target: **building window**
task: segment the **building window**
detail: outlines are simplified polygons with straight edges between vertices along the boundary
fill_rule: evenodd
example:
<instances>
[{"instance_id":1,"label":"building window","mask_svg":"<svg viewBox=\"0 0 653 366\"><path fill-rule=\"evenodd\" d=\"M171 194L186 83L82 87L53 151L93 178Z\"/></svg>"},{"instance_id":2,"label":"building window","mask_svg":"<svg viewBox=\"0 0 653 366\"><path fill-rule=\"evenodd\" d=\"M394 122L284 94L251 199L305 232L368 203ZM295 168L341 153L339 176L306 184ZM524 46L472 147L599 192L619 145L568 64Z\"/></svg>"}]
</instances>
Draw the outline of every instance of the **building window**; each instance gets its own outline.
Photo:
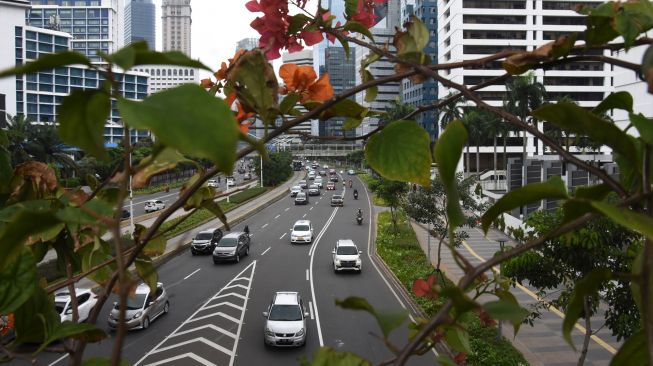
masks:
<instances>
[{"instance_id":1,"label":"building window","mask_svg":"<svg viewBox=\"0 0 653 366\"><path fill-rule=\"evenodd\" d=\"M490 1L486 0L463 0L463 8L469 8L492 9L526 9L526 1L500 0L494 0Z\"/></svg>"},{"instance_id":2,"label":"building window","mask_svg":"<svg viewBox=\"0 0 653 366\"><path fill-rule=\"evenodd\" d=\"M558 16L543 16L543 24L546 25L586 25L586 21L585 17L579 16L564 16L566 17Z\"/></svg>"},{"instance_id":3,"label":"building window","mask_svg":"<svg viewBox=\"0 0 653 366\"><path fill-rule=\"evenodd\" d=\"M463 23L470 24L526 24L526 16L495 15L463 15Z\"/></svg>"}]
</instances>

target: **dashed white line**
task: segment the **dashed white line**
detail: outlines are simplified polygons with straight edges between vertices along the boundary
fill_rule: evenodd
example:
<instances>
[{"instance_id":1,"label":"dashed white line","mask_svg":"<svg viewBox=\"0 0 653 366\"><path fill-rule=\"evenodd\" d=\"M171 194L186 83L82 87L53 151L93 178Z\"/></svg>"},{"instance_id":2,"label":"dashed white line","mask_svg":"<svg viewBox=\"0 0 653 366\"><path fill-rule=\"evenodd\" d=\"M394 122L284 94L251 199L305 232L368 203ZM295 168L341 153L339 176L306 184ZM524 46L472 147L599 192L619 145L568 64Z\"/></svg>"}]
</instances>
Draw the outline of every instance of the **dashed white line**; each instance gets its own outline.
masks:
<instances>
[{"instance_id":1,"label":"dashed white line","mask_svg":"<svg viewBox=\"0 0 653 366\"><path fill-rule=\"evenodd\" d=\"M272 247L268 247L265 251L261 253L261 255L265 255L271 248Z\"/></svg>"},{"instance_id":2,"label":"dashed white line","mask_svg":"<svg viewBox=\"0 0 653 366\"><path fill-rule=\"evenodd\" d=\"M306 269L306 280L309 281L309 269Z\"/></svg>"},{"instance_id":3,"label":"dashed white line","mask_svg":"<svg viewBox=\"0 0 653 366\"><path fill-rule=\"evenodd\" d=\"M185 277L184 276L184 280L186 280L192 276L196 273L201 270L201 269L202 268L198 269L191 273Z\"/></svg>"},{"instance_id":4,"label":"dashed white line","mask_svg":"<svg viewBox=\"0 0 653 366\"><path fill-rule=\"evenodd\" d=\"M305 214L301 217L304 218L308 215L306 214Z\"/></svg>"},{"instance_id":5,"label":"dashed white line","mask_svg":"<svg viewBox=\"0 0 653 366\"><path fill-rule=\"evenodd\" d=\"M309 211L313 209L313 207L310 207Z\"/></svg>"},{"instance_id":6,"label":"dashed white line","mask_svg":"<svg viewBox=\"0 0 653 366\"><path fill-rule=\"evenodd\" d=\"M284 238L287 234L288 233L284 233L279 239L280 240Z\"/></svg>"},{"instance_id":7,"label":"dashed white line","mask_svg":"<svg viewBox=\"0 0 653 366\"><path fill-rule=\"evenodd\" d=\"M310 316L312 320L314 320L314 316L313 305L312 301L309 301L309 306Z\"/></svg>"},{"instance_id":8,"label":"dashed white line","mask_svg":"<svg viewBox=\"0 0 653 366\"><path fill-rule=\"evenodd\" d=\"M276 214L275 219L277 219L281 216L279 215L277 215Z\"/></svg>"},{"instance_id":9,"label":"dashed white line","mask_svg":"<svg viewBox=\"0 0 653 366\"><path fill-rule=\"evenodd\" d=\"M66 354L62 356L53 362L48 365L48 366L52 366L62 361L68 357L68 354Z\"/></svg>"},{"instance_id":10,"label":"dashed white line","mask_svg":"<svg viewBox=\"0 0 653 366\"><path fill-rule=\"evenodd\" d=\"M319 202L315 202L315 205L319 204L317 203Z\"/></svg>"},{"instance_id":11,"label":"dashed white line","mask_svg":"<svg viewBox=\"0 0 653 366\"><path fill-rule=\"evenodd\" d=\"M289 207L284 210L284 211L288 211L289 209Z\"/></svg>"},{"instance_id":12,"label":"dashed white line","mask_svg":"<svg viewBox=\"0 0 653 366\"><path fill-rule=\"evenodd\" d=\"M265 224L260 228L263 229L269 225L267 223Z\"/></svg>"}]
</instances>

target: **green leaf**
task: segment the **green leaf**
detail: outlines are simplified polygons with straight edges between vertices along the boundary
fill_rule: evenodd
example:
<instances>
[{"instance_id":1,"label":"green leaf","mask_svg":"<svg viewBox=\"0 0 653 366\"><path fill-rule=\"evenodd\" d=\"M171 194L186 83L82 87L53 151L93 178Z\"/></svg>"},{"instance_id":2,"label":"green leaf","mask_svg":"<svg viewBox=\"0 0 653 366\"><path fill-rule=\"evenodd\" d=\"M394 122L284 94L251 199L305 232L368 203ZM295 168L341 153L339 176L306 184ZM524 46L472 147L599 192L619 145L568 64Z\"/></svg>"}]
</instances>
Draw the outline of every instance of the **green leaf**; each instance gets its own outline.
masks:
<instances>
[{"instance_id":1,"label":"green leaf","mask_svg":"<svg viewBox=\"0 0 653 366\"><path fill-rule=\"evenodd\" d=\"M77 64L85 65L91 67L91 64L89 59L80 53L69 51L55 53L42 55L35 61L16 66L15 68L0 71L0 78L8 76L19 75L54 69L60 67Z\"/></svg>"},{"instance_id":2,"label":"green leaf","mask_svg":"<svg viewBox=\"0 0 653 366\"><path fill-rule=\"evenodd\" d=\"M60 325L60 316L55 310L54 304L47 293L41 287L37 286L26 302L21 305L14 313L15 319L16 342L19 344L28 343L43 343L50 337L50 333Z\"/></svg>"},{"instance_id":3,"label":"green leaf","mask_svg":"<svg viewBox=\"0 0 653 366\"><path fill-rule=\"evenodd\" d=\"M132 182L133 189L139 189L147 186L152 176L156 175L174 168L179 164L183 162L196 164L193 160L188 159L178 152L177 150L159 145L156 145L151 155L143 159L136 168L136 172L133 177Z\"/></svg>"},{"instance_id":4,"label":"green leaf","mask_svg":"<svg viewBox=\"0 0 653 366\"><path fill-rule=\"evenodd\" d=\"M145 41L140 41L131 44L110 55L102 55L105 59L119 66L124 70L128 70L135 66L144 65L167 65L178 66L201 69L212 71L209 67L198 61L192 59L185 54L178 51L158 52L153 50L149 50Z\"/></svg>"},{"instance_id":5,"label":"green leaf","mask_svg":"<svg viewBox=\"0 0 653 366\"><path fill-rule=\"evenodd\" d=\"M645 52L642 60L641 69L641 77L646 83L648 87L648 92L653 94L653 45L650 45Z\"/></svg>"},{"instance_id":6,"label":"green leaf","mask_svg":"<svg viewBox=\"0 0 653 366\"><path fill-rule=\"evenodd\" d=\"M630 113L629 115L630 121L637 129L642 140L643 141L648 144L653 144L653 119L648 118L641 114Z\"/></svg>"},{"instance_id":7,"label":"green leaf","mask_svg":"<svg viewBox=\"0 0 653 366\"><path fill-rule=\"evenodd\" d=\"M584 311L584 304L585 298L595 296L602 284L612 278L612 274L610 270L606 268L596 268L582 279L576 282L573 293L568 306L563 323L563 335L566 341L576 350L571 338L571 332L576 322Z\"/></svg>"},{"instance_id":8,"label":"green leaf","mask_svg":"<svg viewBox=\"0 0 653 366\"><path fill-rule=\"evenodd\" d=\"M321 114L320 119L327 120L333 117L342 117L357 118L361 119L365 117L369 109L364 107L360 105L356 102L350 99L343 99L325 111Z\"/></svg>"},{"instance_id":9,"label":"green leaf","mask_svg":"<svg viewBox=\"0 0 653 366\"><path fill-rule=\"evenodd\" d=\"M455 286L450 286L452 287L447 287L442 290L442 296L448 298L453 301L453 306L457 314L461 315L478 308L478 304L471 299L459 288Z\"/></svg>"},{"instance_id":10,"label":"green leaf","mask_svg":"<svg viewBox=\"0 0 653 366\"><path fill-rule=\"evenodd\" d=\"M0 261L0 271L4 271L6 267L14 262L22 252L26 242L31 237L38 237L44 233L49 232L55 227L60 227L60 221L50 212L34 212L22 209L12 217L10 224L3 226L0 230Z\"/></svg>"},{"instance_id":11,"label":"green leaf","mask_svg":"<svg viewBox=\"0 0 653 366\"><path fill-rule=\"evenodd\" d=\"M135 263L135 268L138 275L149 287L152 294L156 291L158 279L158 274L153 264L152 259L145 255L141 255L136 258Z\"/></svg>"},{"instance_id":12,"label":"green leaf","mask_svg":"<svg viewBox=\"0 0 653 366\"><path fill-rule=\"evenodd\" d=\"M510 322L514 328L514 334L516 335L524 319L529 315L529 311L519 306L516 300L512 300L506 297L503 300L493 301L483 304L484 309L493 319Z\"/></svg>"},{"instance_id":13,"label":"green leaf","mask_svg":"<svg viewBox=\"0 0 653 366\"><path fill-rule=\"evenodd\" d=\"M5 314L12 313L26 301L31 295L35 289L38 279L36 269L36 262L30 250L24 249L19 258L11 265L0 272L0 314Z\"/></svg>"},{"instance_id":14,"label":"green leaf","mask_svg":"<svg viewBox=\"0 0 653 366\"><path fill-rule=\"evenodd\" d=\"M369 29L364 26L360 23L353 21L350 20L345 24L344 29L345 30L358 33L365 36L366 37L371 41L373 42L374 40L373 36Z\"/></svg>"},{"instance_id":15,"label":"green leaf","mask_svg":"<svg viewBox=\"0 0 653 366\"><path fill-rule=\"evenodd\" d=\"M271 65L260 50L254 50L245 53L238 60L233 70L229 75L229 80L235 87L238 98L246 111L254 111L259 114L264 123L268 125L274 122L278 114L278 107L277 103L278 93L278 84L276 75Z\"/></svg>"},{"instance_id":16,"label":"green leaf","mask_svg":"<svg viewBox=\"0 0 653 366\"><path fill-rule=\"evenodd\" d=\"M164 236L156 236L149 241L145 246L143 250L143 254L150 256L156 256L161 255L165 252L166 244L166 240Z\"/></svg>"},{"instance_id":17,"label":"green leaf","mask_svg":"<svg viewBox=\"0 0 653 366\"><path fill-rule=\"evenodd\" d=\"M79 147L95 157L106 160L108 159L108 155L104 147L104 127L106 122L109 118L111 107L111 102L109 96L101 90L74 90L71 94L64 99L58 111L59 134L63 141Z\"/></svg>"},{"instance_id":18,"label":"green leaf","mask_svg":"<svg viewBox=\"0 0 653 366\"><path fill-rule=\"evenodd\" d=\"M378 94L378 86L372 86L374 87L367 88L365 94L365 99L364 97L365 102L369 103L373 102L376 98ZM373 81L374 77L371 72L365 69L361 71L363 75L362 81L365 82Z\"/></svg>"},{"instance_id":19,"label":"green leaf","mask_svg":"<svg viewBox=\"0 0 653 366\"><path fill-rule=\"evenodd\" d=\"M7 191L13 175L13 170L12 170L10 153L4 146L0 146L0 193L8 192Z\"/></svg>"},{"instance_id":20,"label":"green leaf","mask_svg":"<svg viewBox=\"0 0 653 366\"><path fill-rule=\"evenodd\" d=\"M225 230L230 231L231 229L225 214L219 204L212 199L209 199L202 202L201 207L208 210L212 213L224 224Z\"/></svg>"},{"instance_id":21,"label":"green leaf","mask_svg":"<svg viewBox=\"0 0 653 366\"><path fill-rule=\"evenodd\" d=\"M618 92L616 93L612 93L605 98L599 105L593 108L592 112L596 115L600 115L614 109L618 109L627 111L632 113L633 105L633 99L629 92Z\"/></svg>"},{"instance_id":22,"label":"green leaf","mask_svg":"<svg viewBox=\"0 0 653 366\"><path fill-rule=\"evenodd\" d=\"M371 366L371 363L357 355L350 352L340 352L328 347L320 347L315 353L312 361L310 362L304 358L300 358L300 364L304 366Z\"/></svg>"},{"instance_id":23,"label":"green leaf","mask_svg":"<svg viewBox=\"0 0 653 366\"><path fill-rule=\"evenodd\" d=\"M365 70L368 66L382 58L382 55L374 52L372 52L366 56L361 62L361 70Z\"/></svg>"},{"instance_id":24,"label":"green leaf","mask_svg":"<svg viewBox=\"0 0 653 366\"><path fill-rule=\"evenodd\" d=\"M400 120L391 123L380 132L372 136L365 148L365 157L368 164L376 171L387 179L405 182L414 182L424 186L430 186L430 168L431 164L430 147L430 139L428 133L414 121Z\"/></svg>"},{"instance_id":25,"label":"green leaf","mask_svg":"<svg viewBox=\"0 0 653 366\"><path fill-rule=\"evenodd\" d=\"M362 120L361 119L353 118L348 118L343 122L342 129L345 130L351 130L357 128L362 122Z\"/></svg>"},{"instance_id":26,"label":"green leaf","mask_svg":"<svg viewBox=\"0 0 653 366\"><path fill-rule=\"evenodd\" d=\"M545 199L567 199L568 195L567 190L563 181L559 176L553 176L548 181L541 183L537 183L528 185L509 192L499 199L493 206L488 209L481 219L483 229L486 234L493 221L501 214L515 208L520 207L529 203Z\"/></svg>"},{"instance_id":27,"label":"green leaf","mask_svg":"<svg viewBox=\"0 0 653 366\"><path fill-rule=\"evenodd\" d=\"M146 41L137 41L126 46L114 53L110 55L102 55L105 60L111 62L120 67L124 70L129 70L134 66L136 53L142 51L148 51L148 45Z\"/></svg>"},{"instance_id":28,"label":"green leaf","mask_svg":"<svg viewBox=\"0 0 653 366\"><path fill-rule=\"evenodd\" d=\"M451 325L453 326L449 326L445 332L445 339L448 345L456 351L460 352L471 353L471 349L469 341L469 333L465 330L455 325Z\"/></svg>"},{"instance_id":29,"label":"green leaf","mask_svg":"<svg viewBox=\"0 0 653 366\"><path fill-rule=\"evenodd\" d=\"M651 239L653 239L653 218L633 211L631 210L619 207L603 202L593 201L591 203L593 207L616 223L628 229L636 231L646 236Z\"/></svg>"},{"instance_id":30,"label":"green leaf","mask_svg":"<svg viewBox=\"0 0 653 366\"><path fill-rule=\"evenodd\" d=\"M449 123L437 141L434 150L434 159L437 164L439 174L445 187L447 198L447 215L449 219L451 227L456 227L465 222L465 216L460 208L459 197L457 186L456 170L462 154L463 148L466 143L468 137L467 132L463 124L460 120L456 120Z\"/></svg>"},{"instance_id":31,"label":"green leaf","mask_svg":"<svg viewBox=\"0 0 653 366\"><path fill-rule=\"evenodd\" d=\"M48 335L47 339L35 353L39 353L50 344L56 341L68 338L90 342L98 342L103 339L107 338L107 334L95 325L86 323L80 323L76 324L70 321L66 321L56 326Z\"/></svg>"},{"instance_id":32,"label":"green leaf","mask_svg":"<svg viewBox=\"0 0 653 366\"><path fill-rule=\"evenodd\" d=\"M647 337L644 329L639 330L639 331L627 338L610 362L610 366L635 365L647 365L649 358L648 352L652 351L647 349Z\"/></svg>"},{"instance_id":33,"label":"green leaf","mask_svg":"<svg viewBox=\"0 0 653 366\"><path fill-rule=\"evenodd\" d=\"M336 305L345 309L356 310L361 310L367 312L375 317L383 333L386 339L392 331L400 326L406 321L408 314L404 311L399 312L379 313L366 299L359 297L349 297L344 300L340 300L336 299Z\"/></svg>"},{"instance_id":34,"label":"green leaf","mask_svg":"<svg viewBox=\"0 0 653 366\"><path fill-rule=\"evenodd\" d=\"M613 190L610 186L604 183L596 185L576 187L574 191L574 197L582 199L589 199L598 201L603 199Z\"/></svg>"},{"instance_id":35,"label":"green leaf","mask_svg":"<svg viewBox=\"0 0 653 366\"><path fill-rule=\"evenodd\" d=\"M287 113L299 102L300 98L299 94L295 93L290 93L284 98L280 104L280 111L285 114Z\"/></svg>"},{"instance_id":36,"label":"green leaf","mask_svg":"<svg viewBox=\"0 0 653 366\"><path fill-rule=\"evenodd\" d=\"M55 216L61 221L74 228L80 225L92 224L93 223L98 223L98 218L91 214L90 212L92 212L96 215L110 218L113 213L112 207L104 202L97 199L94 199L84 204L84 208L76 207L66 207L56 212Z\"/></svg>"},{"instance_id":37,"label":"green leaf","mask_svg":"<svg viewBox=\"0 0 653 366\"><path fill-rule=\"evenodd\" d=\"M349 19L356 13L359 0L345 0L345 19Z\"/></svg>"},{"instance_id":38,"label":"green leaf","mask_svg":"<svg viewBox=\"0 0 653 366\"><path fill-rule=\"evenodd\" d=\"M96 237L93 245L83 246L80 253L82 258L82 271L87 271L102 264L107 263L114 258L111 251L112 247L110 243L101 240L100 238ZM117 268L115 262L111 262L110 264L102 266L99 270L92 272L88 277L93 281L103 286L107 284L116 268Z\"/></svg>"},{"instance_id":39,"label":"green leaf","mask_svg":"<svg viewBox=\"0 0 653 366\"><path fill-rule=\"evenodd\" d=\"M533 116L541 120L545 120L564 130L589 136L595 142L609 146L617 152L625 157L634 161L638 160L637 150L633 145L627 134L614 124L604 120L583 108L575 104L567 102L561 102L559 103L546 105L532 112Z\"/></svg>"},{"instance_id":40,"label":"green leaf","mask_svg":"<svg viewBox=\"0 0 653 366\"><path fill-rule=\"evenodd\" d=\"M307 15L300 13L289 17L291 18L290 19L287 30L286 29L287 34L294 34L302 30L306 24L310 22L312 20Z\"/></svg>"},{"instance_id":41,"label":"green leaf","mask_svg":"<svg viewBox=\"0 0 653 366\"><path fill-rule=\"evenodd\" d=\"M222 171L231 172L236 156L236 148L239 132L233 113L223 100L211 96L198 85L187 84L178 87L157 93L140 102L131 101L124 99L118 99L118 107L125 122L131 127L139 129L148 129L153 131L159 141L163 144L191 156L208 158L215 162Z\"/></svg>"}]
</instances>

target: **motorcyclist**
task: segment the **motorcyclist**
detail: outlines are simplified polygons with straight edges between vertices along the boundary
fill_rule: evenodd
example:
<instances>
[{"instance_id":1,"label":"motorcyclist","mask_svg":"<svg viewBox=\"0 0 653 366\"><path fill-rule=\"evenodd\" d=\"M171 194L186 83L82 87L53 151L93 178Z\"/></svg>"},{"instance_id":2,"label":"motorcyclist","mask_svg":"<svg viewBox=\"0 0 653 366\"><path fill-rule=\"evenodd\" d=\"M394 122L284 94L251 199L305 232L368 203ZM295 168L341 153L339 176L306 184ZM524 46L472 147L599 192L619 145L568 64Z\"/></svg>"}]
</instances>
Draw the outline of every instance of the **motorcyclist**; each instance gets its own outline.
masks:
<instances>
[{"instance_id":1,"label":"motorcyclist","mask_svg":"<svg viewBox=\"0 0 653 366\"><path fill-rule=\"evenodd\" d=\"M250 231L248 225L246 225L243 230L248 237L250 235Z\"/></svg>"},{"instance_id":2,"label":"motorcyclist","mask_svg":"<svg viewBox=\"0 0 653 366\"><path fill-rule=\"evenodd\" d=\"M352 180L349 180L349 187L352 188L352 184L353 184Z\"/></svg>"},{"instance_id":3,"label":"motorcyclist","mask_svg":"<svg viewBox=\"0 0 653 366\"><path fill-rule=\"evenodd\" d=\"M358 196L358 194L357 189L354 189L353 191L353 195L356 200Z\"/></svg>"},{"instance_id":4,"label":"motorcyclist","mask_svg":"<svg viewBox=\"0 0 653 366\"><path fill-rule=\"evenodd\" d=\"M360 208L358 208L357 215L357 217L362 217L363 213L362 214L362 209Z\"/></svg>"}]
</instances>

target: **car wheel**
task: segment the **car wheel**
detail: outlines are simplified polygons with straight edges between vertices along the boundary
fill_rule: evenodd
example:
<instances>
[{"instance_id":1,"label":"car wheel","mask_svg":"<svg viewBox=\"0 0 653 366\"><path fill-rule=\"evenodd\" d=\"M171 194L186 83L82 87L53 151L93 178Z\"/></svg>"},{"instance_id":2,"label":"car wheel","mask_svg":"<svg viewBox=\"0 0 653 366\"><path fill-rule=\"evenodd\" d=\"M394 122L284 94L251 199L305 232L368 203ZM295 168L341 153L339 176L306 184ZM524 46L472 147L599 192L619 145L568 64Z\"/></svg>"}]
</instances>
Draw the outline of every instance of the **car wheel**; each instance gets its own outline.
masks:
<instances>
[{"instance_id":1,"label":"car wheel","mask_svg":"<svg viewBox=\"0 0 653 366\"><path fill-rule=\"evenodd\" d=\"M194 256L197 254L194 250L191 249L191 255Z\"/></svg>"},{"instance_id":2,"label":"car wheel","mask_svg":"<svg viewBox=\"0 0 653 366\"><path fill-rule=\"evenodd\" d=\"M333 270L334 268L334 273L338 273L338 271L336 267L335 268L335 264L334 266Z\"/></svg>"},{"instance_id":3,"label":"car wheel","mask_svg":"<svg viewBox=\"0 0 653 366\"><path fill-rule=\"evenodd\" d=\"M248 245L246 248L246 250L245 255L248 256L249 256L249 249L250 249Z\"/></svg>"},{"instance_id":4,"label":"car wheel","mask_svg":"<svg viewBox=\"0 0 653 366\"><path fill-rule=\"evenodd\" d=\"M144 330L148 328L149 326L149 317L145 317L143 320L142 325L142 329Z\"/></svg>"},{"instance_id":5,"label":"car wheel","mask_svg":"<svg viewBox=\"0 0 653 366\"><path fill-rule=\"evenodd\" d=\"M238 263L240 262L240 255L237 253L236 255L235 262Z\"/></svg>"},{"instance_id":6,"label":"car wheel","mask_svg":"<svg viewBox=\"0 0 653 366\"><path fill-rule=\"evenodd\" d=\"M169 312L169 302L167 302L164 304L163 313L166 314Z\"/></svg>"}]
</instances>

